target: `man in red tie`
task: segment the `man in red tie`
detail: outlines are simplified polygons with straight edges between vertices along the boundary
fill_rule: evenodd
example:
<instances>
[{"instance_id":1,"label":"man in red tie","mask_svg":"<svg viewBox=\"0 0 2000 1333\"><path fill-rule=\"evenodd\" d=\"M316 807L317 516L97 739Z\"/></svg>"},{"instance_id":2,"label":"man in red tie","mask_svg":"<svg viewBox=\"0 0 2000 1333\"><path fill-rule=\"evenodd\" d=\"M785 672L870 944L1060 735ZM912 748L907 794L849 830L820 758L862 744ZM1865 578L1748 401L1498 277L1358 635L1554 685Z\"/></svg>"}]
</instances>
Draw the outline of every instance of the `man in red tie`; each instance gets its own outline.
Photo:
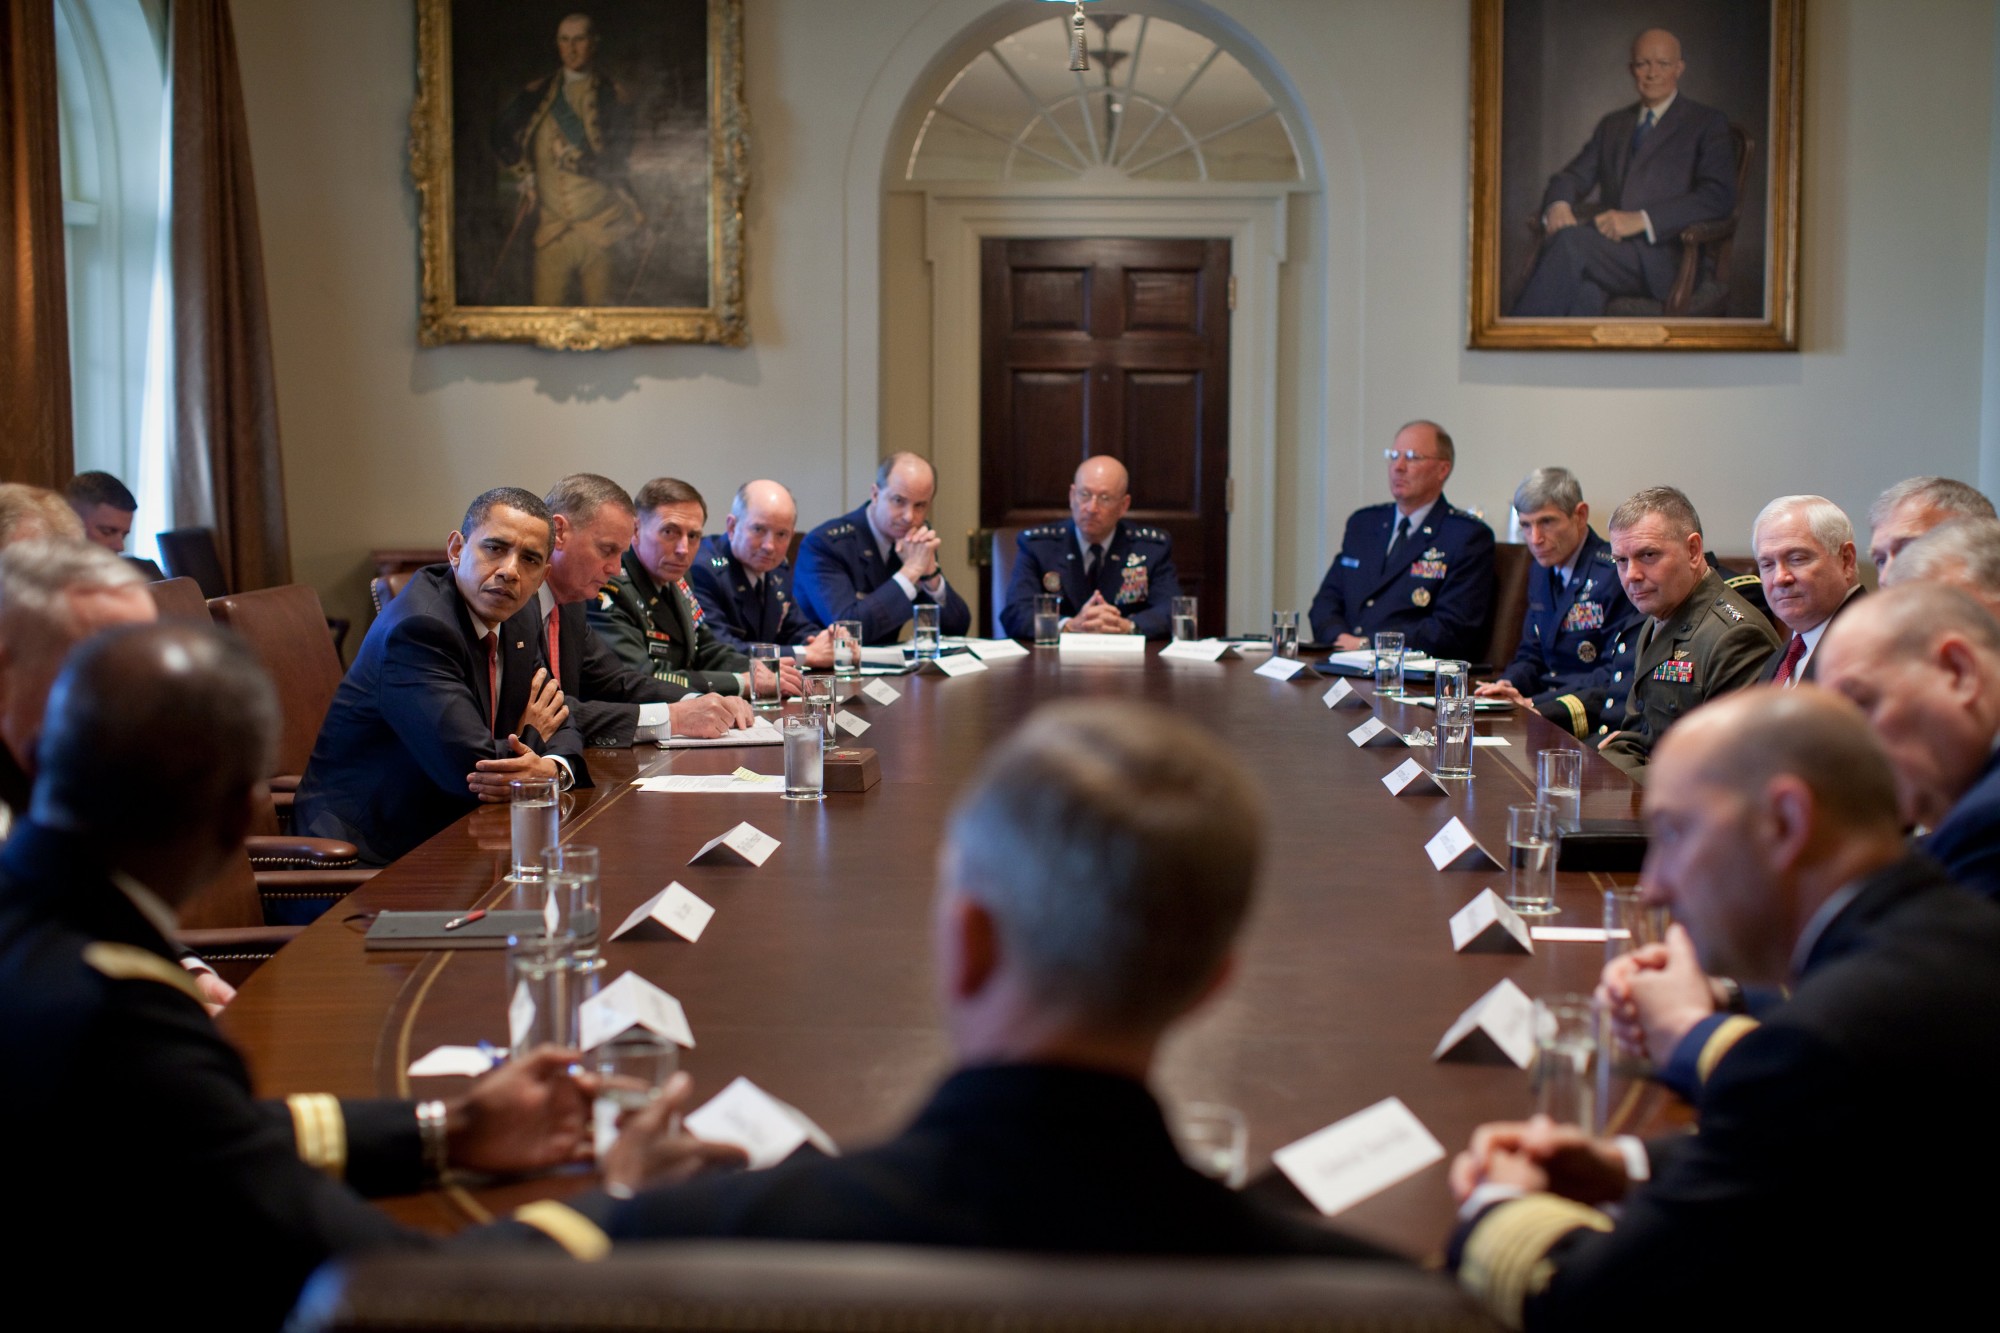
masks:
<instances>
[{"instance_id":1,"label":"man in red tie","mask_svg":"<svg viewBox=\"0 0 2000 1333\"><path fill-rule=\"evenodd\" d=\"M1784 650L1765 665L1758 682L1789 686L1814 678L1816 648L1833 619L1862 592L1852 523L1842 510L1824 497L1813 495L1782 496L1768 504L1753 523L1752 545L1767 603L1791 634Z\"/></svg>"}]
</instances>

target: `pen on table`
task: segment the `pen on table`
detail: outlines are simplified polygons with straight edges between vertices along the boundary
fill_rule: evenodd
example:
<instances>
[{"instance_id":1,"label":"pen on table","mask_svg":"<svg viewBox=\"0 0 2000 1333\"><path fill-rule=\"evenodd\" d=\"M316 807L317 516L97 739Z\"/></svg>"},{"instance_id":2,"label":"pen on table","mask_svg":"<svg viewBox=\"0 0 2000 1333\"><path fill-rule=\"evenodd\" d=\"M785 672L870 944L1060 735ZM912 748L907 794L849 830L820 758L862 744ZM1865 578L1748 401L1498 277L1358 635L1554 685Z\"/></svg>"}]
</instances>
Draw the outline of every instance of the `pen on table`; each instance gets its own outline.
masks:
<instances>
[{"instance_id":1,"label":"pen on table","mask_svg":"<svg viewBox=\"0 0 2000 1333\"><path fill-rule=\"evenodd\" d=\"M480 909L446 922L442 929L449 932L484 918L487 914L486 909Z\"/></svg>"}]
</instances>

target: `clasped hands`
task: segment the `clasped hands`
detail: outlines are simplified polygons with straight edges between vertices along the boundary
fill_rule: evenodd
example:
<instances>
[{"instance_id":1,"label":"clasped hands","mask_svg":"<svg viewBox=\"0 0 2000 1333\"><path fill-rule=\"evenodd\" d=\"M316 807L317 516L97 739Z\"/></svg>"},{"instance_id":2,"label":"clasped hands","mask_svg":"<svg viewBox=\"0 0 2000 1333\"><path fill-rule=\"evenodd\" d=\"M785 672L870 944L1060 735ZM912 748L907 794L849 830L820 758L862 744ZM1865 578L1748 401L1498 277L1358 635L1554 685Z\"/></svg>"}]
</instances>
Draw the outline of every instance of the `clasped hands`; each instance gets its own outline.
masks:
<instances>
[{"instance_id":1,"label":"clasped hands","mask_svg":"<svg viewBox=\"0 0 2000 1333\"><path fill-rule=\"evenodd\" d=\"M1646 232L1646 221L1643 211L1606 209L1592 217L1592 225L1603 235L1615 241L1620 241ZM1544 225L1547 232L1552 233L1579 223L1572 206L1564 201L1557 201L1549 206L1544 215Z\"/></svg>"},{"instance_id":2,"label":"clasped hands","mask_svg":"<svg viewBox=\"0 0 2000 1333\"><path fill-rule=\"evenodd\" d=\"M894 544L894 551L902 563L899 572L913 583L920 584L936 576L939 572L936 554L942 539L927 525L920 525Z\"/></svg>"},{"instance_id":3,"label":"clasped hands","mask_svg":"<svg viewBox=\"0 0 2000 1333\"><path fill-rule=\"evenodd\" d=\"M1091 597L1076 614L1070 617L1064 627L1066 632L1077 633L1125 634L1132 632L1133 622L1123 616L1115 606L1105 600L1100 592L1093 592Z\"/></svg>"}]
</instances>

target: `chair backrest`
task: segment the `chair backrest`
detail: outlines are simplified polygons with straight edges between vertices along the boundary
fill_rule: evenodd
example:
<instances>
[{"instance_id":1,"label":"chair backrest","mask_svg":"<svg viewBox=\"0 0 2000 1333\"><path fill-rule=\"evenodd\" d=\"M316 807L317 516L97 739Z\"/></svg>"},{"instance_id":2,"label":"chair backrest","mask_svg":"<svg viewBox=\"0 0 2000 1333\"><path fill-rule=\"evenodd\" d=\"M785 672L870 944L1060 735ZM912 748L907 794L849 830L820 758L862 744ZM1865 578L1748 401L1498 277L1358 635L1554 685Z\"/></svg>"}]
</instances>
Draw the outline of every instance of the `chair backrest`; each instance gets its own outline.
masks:
<instances>
[{"instance_id":1,"label":"chair backrest","mask_svg":"<svg viewBox=\"0 0 2000 1333\"><path fill-rule=\"evenodd\" d=\"M178 529L158 534L159 548L170 576L192 578L200 587L204 596L211 599L225 595L231 591L220 560L213 529L204 527Z\"/></svg>"},{"instance_id":2,"label":"chair backrest","mask_svg":"<svg viewBox=\"0 0 2000 1333\"><path fill-rule=\"evenodd\" d=\"M179 925L185 929L196 930L260 927L266 924L260 891L247 853L239 848L228 860L216 880L183 905L177 914Z\"/></svg>"},{"instance_id":3,"label":"chair backrest","mask_svg":"<svg viewBox=\"0 0 2000 1333\"><path fill-rule=\"evenodd\" d=\"M1018 551L1018 538L1024 527L1009 527L992 530L989 593L990 623L989 633L995 638L1007 636L999 621L1005 604L1012 571Z\"/></svg>"},{"instance_id":4,"label":"chair backrest","mask_svg":"<svg viewBox=\"0 0 2000 1333\"><path fill-rule=\"evenodd\" d=\"M379 615L389 601L393 600L407 585L415 571L404 570L370 579L370 594L375 612Z\"/></svg>"},{"instance_id":5,"label":"chair backrest","mask_svg":"<svg viewBox=\"0 0 2000 1333\"><path fill-rule=\"evenodd\" d=\"M178 577L149 583L147 587L154 600L161 620L195 621L204 624L213 623L207 604L200 588L192 578Z\"/></svg>"},{"instance_id":6,"label":"chair backrest","mask_svg":"<svg viewBox=\"0 0 2000 1333\"><path fill-rule=\"evenodd\" d=\"M1504 668L1514 657L1522 633L1528 598L1528 575L1532 558L1525 544L1497 543L1495 553L1495 590L1492 625L1481 661L1494 668Z\"/></svg>"},{"instance_id":7,"label":"chair backrest","mask_svg":"<svg viewBox=\"0 0 2000 1333\"><path fill-rule=\"evenodd\" d=\"M302 774L327 711L344 673L327 628L323 609L316 591L306 585L289 585L217 598L208 603L215 620L240 634L257 654L278 689L283 721L275 773Z\"/></svg>"}]
</instances>

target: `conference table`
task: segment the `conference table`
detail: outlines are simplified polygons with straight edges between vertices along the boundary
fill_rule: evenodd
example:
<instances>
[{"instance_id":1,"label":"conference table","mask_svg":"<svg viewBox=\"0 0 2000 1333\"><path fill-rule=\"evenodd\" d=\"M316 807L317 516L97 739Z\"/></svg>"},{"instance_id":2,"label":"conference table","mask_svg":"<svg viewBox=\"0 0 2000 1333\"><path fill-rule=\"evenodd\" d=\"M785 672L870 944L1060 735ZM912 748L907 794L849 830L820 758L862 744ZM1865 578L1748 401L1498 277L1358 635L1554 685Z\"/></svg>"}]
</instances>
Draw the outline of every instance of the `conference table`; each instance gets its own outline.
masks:
<instances>
[{"instance_id":1,"label":"conference table","mask_svg":"<svg viewBox=\"0 0 2000 1333\"><path fill-rule=\"evenodd\" d=\"M588 752L593 786L568 793L563 839L601 848L604 921L609 927L676 880L716 909L701 938L608 942L602 982L634 970L682 1002L697 1044L681 1056L701 1102L741 1075L806 1113L840 1145L860 1146L895 1133L951 1064L930 963L930 905L944 820L985 753L1038 705L1054 699L1140 699L1210 728L1252 771L1267 795L1268 841L1259 890L1228 987L1174 1031L1161 1050L1154 1084L1164 1103L1223 1102L1246 1116L1251 1188L1289 1190L1269 1169L1272 1151L1389 1097L1400 1098L1447 1150L1447 1158L1341 1213L1334 1224L1421 1258L1436 1257L1453 1221L1445 1165L1482 1121L1524 1117L1535 1105L1529 1074L1512 1065L1434 1061L1432 1051L1459 1014L1505 978L1532 996L1590 990L1604 959L1602 942L1538 942L1532 955L1454 953L1447 921L1486 886L1505 893L1506 870L1434 870L1424 845L1454 815L1504 862L1508 805L1534 801L1537 749L1584 749L1584 818L1633 818L1638 789L1585 745L1524 709L1478 714L1478 732L1506 743L1476 749L1473 776L1434 796L1392 796L1380 779L1408 757L1430 765L1430 748L1356 748L1346 734L1370 713L1326 707L1327 681L1277 681L1254 674L1262 659L1193 662L1163 659L1154 644L1140 657L1103 658L1039 649L973 674L887 677L895 702L850 701L842 707L870 724L860 743L878 752L882 780L869 790L794 803L769 794L669 794L636 789L643 776L782 770L782 747ZM375 877L258 970L222 1018L266 1096L318 1090L350 1097L452 1096L465 1079L411 1079L409 1063L440 1044L507 1043L504 953L486 950L363 952L364 915L384 909L464 909L508 901L509 812L478 809ZM385 1204L406 1222L442 1231L591 1183L582 1170L523 1181L450 1188ZM762 867L688 865L697 848L743 820L781 842ZM1609 875L1558 875L1556 925L1599 927ZM1431 709L1377 698L1365 680L1352 687L1398 733L1429 729ZM1652 1114L1641 1085L1614 1086L1607 1104L1615 1124Z\"/></svg>"}]
</instances>

